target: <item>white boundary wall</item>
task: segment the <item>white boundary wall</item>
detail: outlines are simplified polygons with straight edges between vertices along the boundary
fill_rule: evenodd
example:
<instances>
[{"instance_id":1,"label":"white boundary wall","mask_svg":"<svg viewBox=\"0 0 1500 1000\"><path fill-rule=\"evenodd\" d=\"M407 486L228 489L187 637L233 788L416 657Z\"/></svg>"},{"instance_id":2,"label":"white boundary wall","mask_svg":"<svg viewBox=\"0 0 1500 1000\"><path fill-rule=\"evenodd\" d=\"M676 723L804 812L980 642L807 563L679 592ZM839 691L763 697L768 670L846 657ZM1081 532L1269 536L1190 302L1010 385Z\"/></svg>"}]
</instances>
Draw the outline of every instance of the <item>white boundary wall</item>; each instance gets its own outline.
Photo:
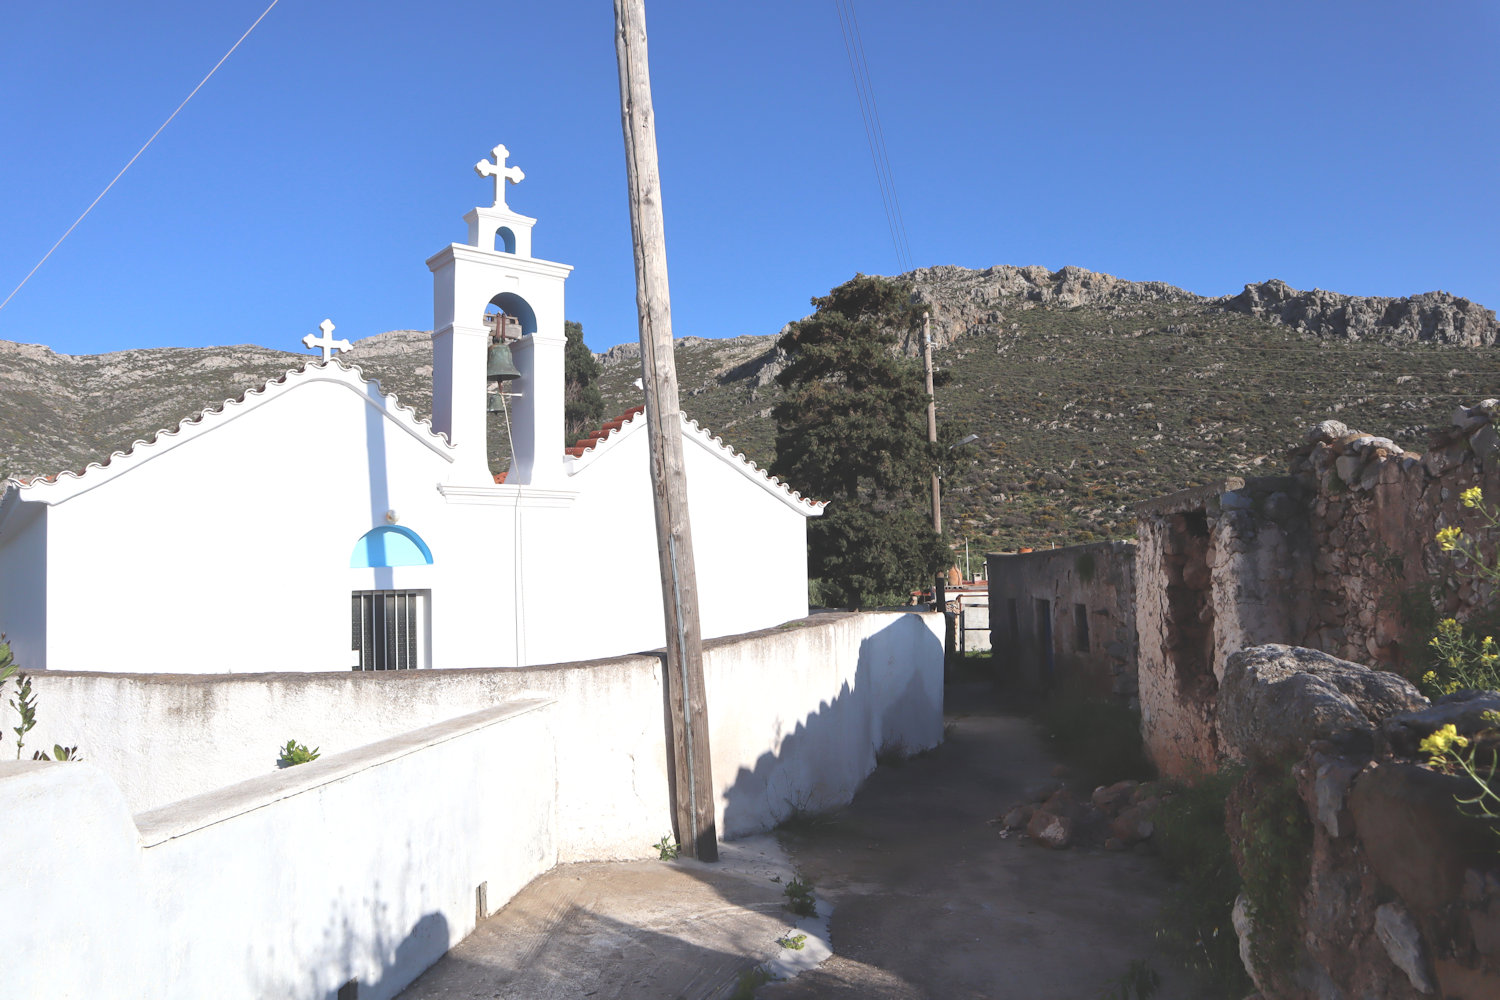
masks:
<instances>
[{"instance_id":1,"label":"white boundary wall","mask_svg":"<svg viewBox=\"0 0 1500 1000\"><path fill-rule=\"evenodd\" d=\"M477 926L478 885L485 882L490 913L555 863L554 820L555 773L548 703L533 700L497 707L132 817L104 769L85 763L0 763L0 837L8 862L0 900L9 916L1 993L9 1000L332 999L343 984L357 977L360 1000L388 1000ZM524 752L528 766L511 765Z\"/></svg>"},{"instance_id":2,"label":"white boundary wall","mask_svg":"<svg viewBox=\"0 0 1500 1000\"><path fill-rule=\"evenodd\" d=\"M517 698L542 697L558 702L551 715L558 756L559 850L562 861L640 858L670 826L661 658L638 655L543 667L372 672L179 675L40 671L31 674L38 697L38 725L27 740L28 749L75 745L117 782L131 811L143 811L275 770L277 750L290 738L333 754ZM886 742L917 750L935 745L942 739L942 618L925 612L822 613L773 629L705 643L705 666L721 836L733 837L771 828L796 808L847 801L875 764L875 752ZM7 705L0 712L4 734L16 723Z\"/></svg>"},{"instance_id":3,"label":"white boundary wall","mask_svg":"<svg viewBox=\"0 0 1500 1000\"><path fill-rule=\"evenodd\" d=\"M5 1000L286 997L290 1000L333 1000L339 986L357 976L361 1000L389 998L476 926L476 886L486 881L490 911L556 862L653 856L652 843L670 830L661 660L653 655L536 668L332 674L166 675L35 672L39 722L27 748L80 743L84 763L0 763L0 836L8 866L0 887L9 955L0 988ZM728 839L771 828L797 808L826 808L850 800L885 745L922 750L942 740L942 618L928 613L838 613L708 644L705 657L720 834ZM322 759L279 772L275 752L289 737L321 747Z\"/></svg>"}]
</instances>

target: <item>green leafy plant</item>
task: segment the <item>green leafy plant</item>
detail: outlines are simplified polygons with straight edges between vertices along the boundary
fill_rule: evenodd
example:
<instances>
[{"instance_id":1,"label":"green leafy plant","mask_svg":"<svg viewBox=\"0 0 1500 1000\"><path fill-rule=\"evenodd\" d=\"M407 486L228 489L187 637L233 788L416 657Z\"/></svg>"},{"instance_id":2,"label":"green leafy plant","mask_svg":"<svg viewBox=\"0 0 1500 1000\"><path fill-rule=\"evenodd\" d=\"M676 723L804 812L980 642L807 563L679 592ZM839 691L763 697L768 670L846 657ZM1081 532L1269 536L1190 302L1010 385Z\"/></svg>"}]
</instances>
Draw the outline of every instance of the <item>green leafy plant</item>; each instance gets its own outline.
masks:
<instances>
[{"instance_id":1,"label":"green leafy plant","mask_svg":"<svg viewBox=\"0 0 1500 1000\"><path fill-rule=\"evenodd\" d=\"M1435 698L1461 690L1500 690L1500 648L1492 636L1479 637L1463 626L1455 618L1446 618L1439 621L1428 644L1433 656L1430 668L1421 677L1418 686L1429 698Z\"/></svg>"},{"instance_id":2,"label":"green leafy plant","mask_svg":"<svg viewBox=\"0 0 1500 1000\"><path fill-rule=\"evenodd\" d=\"M1476 784L1477 792L1470 797L1456 796L1457 803L1468 815L1488 820L1500 820L1500 793L1496 789L1495 777L1497 768L1496 744L1500 741L1500 712L1488 711L1481 716L1486 725L1472 740L1459 734L1454 724L1444 725L1421 742L1420 749L1427 754L1429 766L1449 774L1464 774Z\"/></svg>"},{"instance_id":3,"label":"green leafy plant","mask_svg":"<svg viewBox=\"0 0 1500 1000\"><path fill-rule=\"evenodd\" d=\"M1161 981L1159 974L1144 960L1135 959L1130 962L1125 972L1109 984L1109 988L1101 996L1101 1000L1149 1000L1156 995L1160 987Z\"/></svg>"},{"instance_id":4,"label":"green leafy plant","mask_svg":"<svg viewBox=\"0 0 1500 1000\"><path fill-rule=\"evenodd\" d=\"M73 761L81 761L83 758L77 746L65 747L55 743L50 757L46 751L35 751L32 759L36 761L54 761L58 762Z\"/></svg>"},{"instance_id":5,"label":"green leafy plant","mask_svg":"<svg viewBox=\"0 0 1500 1000\"><path fill-rule=\"evenodd\" d=\"M1155 846L1174 882L1163 905L1156 937L1215 988L1215 996L1242 996L1251 985L1241 962L1231 916L1233 905L1242 888L1226 829L1226 805L1229 793L1243 776L1243 768L1227 766L1215 774L1201 777L1192 783L1176 785L1153 814Z\"/></svg>"},{"instance_id":6,"label":"green leafy plant","mask_svg":"<svg viewBox=\"0 0 1500 1000\"><path fill-rule=\"evenodd\" d=\"M320 756L319 748L310 749L304 744L298 743L294 740L288 740L286 746L281 748L277 764L281 769L302 764L315 760Z\"/></svg>"},{"instance_id":7,"label":"green leafy plant","mask_svg":"<svg viewBox=\"0 0 1500 1000\"><path fill-rule=\"evenodd\" d=\"M18 668L15 664L11 649L4 633L0 633L0 689L17 672Z\"/></svg>"},{"instance_id":8,"label":"green leafy plant","mask_svg":"<svg viewBox=\"0 0 1500 1000\"><path fill-rule=\"evenodd\" d=\"M1439 620L1427 644L1431 655L1430 667L1417 682L1423 693L1433 698L1463 690L1500 690L1500 647L1491 635L1481 635L1452 617ZM1447 526L1436 532L1435 540L1441 550L1463 563L1462 573L1476 583L1491 586L1500 581L1500 563L1485 558L1481 550L1481 536L1468 534L1459 526ZM1464 508L1476 511L1482 521L1480 534L1487 534L1500 524L1500 510L1486 504L1481 488L1473 487L1460 493L1460 501Z\"/></svg>"},{"instance_id":9,"label":"green leafy plant","mask_svg":"<svg viewBox=\"0 0 1500 1000\"><path fill-rule=\"evenodd\" d=\"M25 737L36 725L36 696L32 690L30 677L23 673L17 675L18 693L10 702L11 707L17 711L20 724L13 729L17 738L16 759L20 760Z\"/></svg>"},{"instance_id":10,"label":"green leafy plant","mask_svg":"<svg viewBox=\"0 0 1500 1000\"><path fill-rule=\"evenodd\" d=\"M730 995L729 1000L753 1000L755 991L761 986L773 980L772 974L765 968L758 966L742 973L737 980L735 989Z\"/></svg>"},{"instance_id":11,"label":"green leafy plant","mask_svg":"<svg viewBox=\"0 0 1500 1000\"><path fill-rule=\"evenodd\" d=\"M1082 772L1095 784L1111 784L1126 779L1151 777L1154 772L1144 748L1139 714L1117 700L1092 695L1070 687L1064 687L1050 694L1037 710L1037 719L1042 724L1051 750L1066 763Z\"/></svg>"},{"instance_id":12,"label":"green leafy plant","mask_svg":"<svg viewBox=\"0 0 1500 1000\"><path fill-rule=\"evenodd\" d=\"M1312 844L1312 828L1289 766L1274 769L1264 768L1254 773L1241 787L1239 825L1243 836L1239 844L1240 872L1254 930L1251 941L1252 958L1259 973L1270 983L1284 983L1295 964L1302 893L1307 882Z\"/></svg>"},{"instance_id":13,"label":"green leafy plant","mask_svg":"<svg viewBox=\"0 0 1500 1000\"><path fill-rule=\"evenodd\" d=\"M804 949L807 938L806 933L797 933L777 939L776 943L781 947L785 949L800 951Z\"/></svg>"},{"instance_id":14,"label":"green leafy plant","mask_svg":"<svg viewBox=\"0 0 1500 1000\"><path fill-rule=\"evenodd\" d=\"M812 883L796 876L784 888L783 892L787 899L786 908L797 915L804 916L815 916L817 912Z\"/></svg>"},{"instance_id":15,"label":"green leafy plant","mask_svg":"<svg viewBox=\"0 0 1500 1000\"><path fill-rule=\"evenodd\" d=\"M660 861L671 861L679 857L680 851L680 844L668 834L664 834L656 844L652 845L658 852Z\"/></svg>"}]
</instances>

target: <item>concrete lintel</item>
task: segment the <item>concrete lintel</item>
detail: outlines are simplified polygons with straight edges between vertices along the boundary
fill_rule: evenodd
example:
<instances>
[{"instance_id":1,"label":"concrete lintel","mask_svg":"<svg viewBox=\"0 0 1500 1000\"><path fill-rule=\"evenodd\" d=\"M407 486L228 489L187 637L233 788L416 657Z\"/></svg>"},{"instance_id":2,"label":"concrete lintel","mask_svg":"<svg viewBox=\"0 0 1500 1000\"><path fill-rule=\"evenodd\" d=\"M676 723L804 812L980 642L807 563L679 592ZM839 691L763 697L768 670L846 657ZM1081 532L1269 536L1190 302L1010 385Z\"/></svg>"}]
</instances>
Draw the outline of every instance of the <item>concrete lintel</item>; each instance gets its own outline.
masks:
<instances>
[{"instance_id":1,"label":"concrete lintel","mask_svg":"<svg viewBox=\"0 0 1500 1000\"><path fill-rule=\"evenodd\" d=\"M1229 477L1219 482L1185 490L1135 504L1133 510L1137 517L1162 516L1203 509L1209 501L1225 493L1240 490L1247 484L1243 477Z\"/></svg>"}]
</instances>

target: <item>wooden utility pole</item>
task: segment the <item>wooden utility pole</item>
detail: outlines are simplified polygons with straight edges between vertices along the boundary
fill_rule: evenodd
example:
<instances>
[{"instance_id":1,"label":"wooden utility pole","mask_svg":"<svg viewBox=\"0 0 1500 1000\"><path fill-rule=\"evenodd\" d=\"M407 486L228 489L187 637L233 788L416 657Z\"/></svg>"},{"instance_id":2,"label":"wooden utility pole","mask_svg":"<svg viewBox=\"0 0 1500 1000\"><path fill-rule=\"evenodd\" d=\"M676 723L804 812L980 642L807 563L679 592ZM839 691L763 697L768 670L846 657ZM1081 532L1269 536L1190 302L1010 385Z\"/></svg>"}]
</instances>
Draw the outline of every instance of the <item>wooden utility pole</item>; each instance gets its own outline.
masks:
<instances>
[{"instance_id":1,"label":"wooden utility pole","mask_svg":"<svg viewBox=\"0 0 1500 1000\"><path fill-rule=\"evenodd\" d=\"M688 509L677 382L675 372L663 218L643 0L614 0L616 44L634 252L642 363L666 634L666 675L672 743L672 798L678 840L684 853L703 861L718 861L714 795L695 570Z\"/></svg>"},{"instance_id":2,"label":"wooden utility pole","mask_svg":"<svg viewBox=\"0 0 1500 1000\"><path fill-rule=\"evenodd\" d=\"M927 416L928 440L932 445L937 445L937 432L930 325L930 311L924 311L923 350L925 385L928 397ZM940 474L936 469L932 475L931 482L933 531L941 538L942 530ZM946 573L944 569L940 569L934 581L934 602L938 611L946 613Z\"/></svg>"}]
</instances>

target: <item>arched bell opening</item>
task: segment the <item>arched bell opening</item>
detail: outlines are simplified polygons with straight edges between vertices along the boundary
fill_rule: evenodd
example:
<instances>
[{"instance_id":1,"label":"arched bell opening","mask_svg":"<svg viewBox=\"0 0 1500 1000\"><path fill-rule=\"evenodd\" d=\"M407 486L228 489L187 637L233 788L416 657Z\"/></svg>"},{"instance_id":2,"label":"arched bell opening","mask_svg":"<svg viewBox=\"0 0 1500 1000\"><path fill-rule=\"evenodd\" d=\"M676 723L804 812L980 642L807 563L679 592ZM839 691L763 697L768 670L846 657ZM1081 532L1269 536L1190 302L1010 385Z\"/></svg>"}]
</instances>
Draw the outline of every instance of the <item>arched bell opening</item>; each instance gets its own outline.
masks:
<instances>
[{"instance_id":1,"label":"arched bell opening","mask_svg":"<svg viewBox=\"0 0 1500 1000\"><path fill-rule=\"evenodd\" d=\"M498 312L513 317L520 323L521 335L530 335L537 331L537 321L534 311L524 298L511 292L504 292L492 298L486 308L486 316Z\"/></svg>"},{"instance_id":2,"label":"arched bell opening","mask_svg":"<svg viewBox=\"0 0 1500 1000\"><path fill-rule=\"evenodd\" d=\"M514 232L508 227L502 226L497 229L495 236L495 251L511 254L516 254L516 238Z\"/></svg>"},{"instance_id":3,"label":"arched bell opening","mask_svg":"<svg viewBox=\"0 0 1500 1000\"><path fill-rule=\"evenodd\" d=\"M514 392L513 384L521 376L509 347L519 338L536 332L537 324L534 311L521 296L507 292L495 296L486 307L484 325L492 334L487 354L486 385L487 438L489 471L501 483L510 468L512 452L512 431L507 394Z\"/></svg>"}]
</instances>

